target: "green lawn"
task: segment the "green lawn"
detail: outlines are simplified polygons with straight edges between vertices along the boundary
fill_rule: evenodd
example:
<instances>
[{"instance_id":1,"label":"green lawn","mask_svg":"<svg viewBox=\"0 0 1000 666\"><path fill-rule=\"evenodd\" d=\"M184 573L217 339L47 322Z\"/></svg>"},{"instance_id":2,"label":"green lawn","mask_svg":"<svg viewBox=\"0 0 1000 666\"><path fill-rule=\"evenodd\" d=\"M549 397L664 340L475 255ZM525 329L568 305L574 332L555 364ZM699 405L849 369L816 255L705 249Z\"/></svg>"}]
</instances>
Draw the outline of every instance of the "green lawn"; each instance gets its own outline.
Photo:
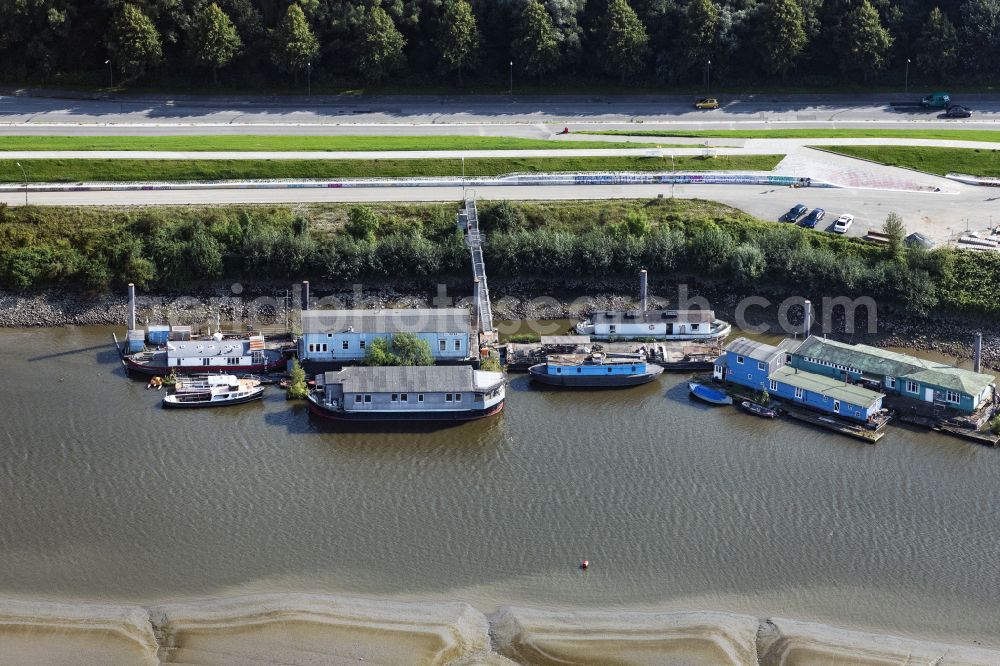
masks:
<instances>
[{"instance_id":1,"label":"green lawn","mask_svg":"<svg viewBox=\"0 0 1000 666\"><path fill-rule=\"evenodd\" d=\"M745 138L779 139L784 138L889 138L957 140L991 142L1000 142L1000 130L906 130L884 129L821 129L777 129L755 130L694 130L690 131L678 130L604 130L575 132L579 134L623 136L654 137Z\"/></svg>"},{"instance_id":2,"label":"green lawn","mask_svg":"<svg viewBox=\"0 0 1000 666\"><path fill-rule=\"evenodd\" d=\"M261 135L212 135L208 136L12 136L0 137L0 151L21 151L36 150L61 151L344 151L486 150L642 148L634 143L597 141L567 141L488 136L283 136Z\"/></svg>"},{"instance_id":3,"label":"green lawn","mask_svg":"<svg viewBox=\"0 0 1000 666\"><path fill-rule=\"evenodd\" d=\"M848 156L866 159L888 165L906 167L925 172L941 175L953 172L982 176L1000 177L1000 150L901 146L818 146L820 148Z\"/></svg>"},{"instance_id":4,"label":"green lawn","mask_svg":"<svg viewBox=\"0 0 1000 666\"><path fill-rule=\"evenodd\" d=\"M464 172L461 159L329 160L145 160L119 159L28 159L19 161L26 168L29 182L231 180L238 179L347 178L442 176L459 176ZM485 158L464 160L465 176L492 176L522 172L644 171L671 170L671 160L657 157L568 157L564 158ZM713 170L771 170L782 159L783 155L709 156L675 157L674 162L676 170L696 171ZM0 160L0 182L22 182L22 174L13 160Z\"/></svg>"}]
</instances>

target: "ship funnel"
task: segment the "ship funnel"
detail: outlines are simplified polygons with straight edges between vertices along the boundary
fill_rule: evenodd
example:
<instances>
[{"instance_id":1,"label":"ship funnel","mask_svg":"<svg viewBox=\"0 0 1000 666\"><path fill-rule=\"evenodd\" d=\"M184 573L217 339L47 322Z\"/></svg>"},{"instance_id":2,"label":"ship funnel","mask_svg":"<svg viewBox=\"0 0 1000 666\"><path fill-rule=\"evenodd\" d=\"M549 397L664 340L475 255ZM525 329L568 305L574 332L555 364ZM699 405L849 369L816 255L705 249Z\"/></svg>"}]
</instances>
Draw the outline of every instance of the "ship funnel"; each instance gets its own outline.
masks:
<instances>
[{"instance_id":1,"label":"ship funnel","mask_svg":"<svg viewBox=\"0 0 1000 666\"><path fill-rule=\"evenodd\" d=\"M981 373L982 349L982 332L977 332L975 335L973 357L973 368L976 373Z\"/></svg>"},{"instance_id":2,"label":"ship funnel","mask_svg":"<svg viewBox=\"0 0 1000 666\"><path fill-rule=\"evenodd\" d=\"M803 304L804 313L803 328L803 338L808 338L812 324L812 302L806 299Z\"/></svg>"},{"instance_id":3,"label":"ship funnel","mask_svg":"<svg viewBox=\"0 0 1000 666\"><path fill-rule=\"evenodd\" d=\"M302 281L302 304L301 309L305 311L309 310L310 300L310 294L309 281Z\"/></svg>"},{"instance_id":4,"label":"ship funnel","mask_svg":"<svg viewBox=\"0 0 1000 666\"><path fill-rule=\"evenodd\" d=\"M137 326L136 305L135 286L133 283L129 283L127 287L128 310L127 317L127 327L129 331L136 330Z\"/></svg>"},{"instance_id":5,"label":"ship funnel","mask_svg":"<svg viewBox=\"0 0 1000 666\"><path fill-rule=\"evenodd\" d=\"M647 311L648 299L648 274L646 269L642 269L640 272L640 292L639 296L640 300L640 311L645 312Z\"/></svg>"}]
</instances>

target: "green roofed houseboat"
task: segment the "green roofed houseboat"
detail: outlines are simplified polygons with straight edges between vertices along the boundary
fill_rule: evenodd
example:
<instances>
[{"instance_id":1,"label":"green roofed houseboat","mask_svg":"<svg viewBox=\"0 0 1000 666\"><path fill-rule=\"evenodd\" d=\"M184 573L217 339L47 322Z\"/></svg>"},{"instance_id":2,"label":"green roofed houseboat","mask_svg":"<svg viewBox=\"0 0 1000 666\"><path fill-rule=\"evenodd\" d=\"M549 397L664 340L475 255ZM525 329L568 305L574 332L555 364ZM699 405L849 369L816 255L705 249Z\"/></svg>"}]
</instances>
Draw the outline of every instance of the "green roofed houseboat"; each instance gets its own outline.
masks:
<instances>
[{"instance_id":1,"label":"green roofed houseboat","mask_svg":"<svg viewBox=\"0 0 1000 666\"><path fill-rule=\"evenodd\" d=\"M852 345L811 335L795 349L790 351L790 366L797 369L875 388L887 395L902 397L970 415L994 402L996 377L992 375L959 368L939 362L861 344Z\"/></svg>"}]
</instances>

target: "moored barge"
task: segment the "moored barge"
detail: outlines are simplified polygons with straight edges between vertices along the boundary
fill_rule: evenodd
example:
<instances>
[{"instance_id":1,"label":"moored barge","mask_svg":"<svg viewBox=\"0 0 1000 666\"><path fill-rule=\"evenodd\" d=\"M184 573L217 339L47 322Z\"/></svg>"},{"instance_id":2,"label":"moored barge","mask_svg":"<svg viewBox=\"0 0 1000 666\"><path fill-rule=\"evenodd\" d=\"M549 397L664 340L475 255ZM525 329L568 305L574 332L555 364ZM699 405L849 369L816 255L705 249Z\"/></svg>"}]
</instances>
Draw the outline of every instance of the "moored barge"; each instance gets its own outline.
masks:
<instances>
[{"instance_id":1,"label":"moored barge","mask_svg":"<svg viewBox=\"0 0 1000 666\"><path fill-rule=\"evenodd\" d=\"M318 417L337 421L386 422L466 421L492 416L502 411L505 399L505 379L503 373L476 370L469 366L405 366L401 367L350 367L317 375L315 388L308 397L310 413Z\"/></svg>"},{"instance_id":2,"label":"moored barge","mask_svg":"<svg viewBox=\"0 0 1000 666\"><path fill-rule=\"evenodd\" d=\"M647 362L646 357L640 354L631 354L609 355L598 352L588 354L569 354L549 356L545 362L531 366L528 371L533 379L542 383L555 386L577 388L618 388L635 386L647 383L657 378L663 371L662 367Z\"/></svg>"},{"instance_id":3,"label":"moored barge","mask_svg":"<svg viewBox=\"0 0 1000 666\"><path fill-rule=\"evenodd\" d=\"M174 391L164 397L162 403L164 408L197 408L227 406L246 403L262 398L265 389L260 380L254 377L239 378L233 375L201 375L177 380Z\"/></svg>"}]
</instances>

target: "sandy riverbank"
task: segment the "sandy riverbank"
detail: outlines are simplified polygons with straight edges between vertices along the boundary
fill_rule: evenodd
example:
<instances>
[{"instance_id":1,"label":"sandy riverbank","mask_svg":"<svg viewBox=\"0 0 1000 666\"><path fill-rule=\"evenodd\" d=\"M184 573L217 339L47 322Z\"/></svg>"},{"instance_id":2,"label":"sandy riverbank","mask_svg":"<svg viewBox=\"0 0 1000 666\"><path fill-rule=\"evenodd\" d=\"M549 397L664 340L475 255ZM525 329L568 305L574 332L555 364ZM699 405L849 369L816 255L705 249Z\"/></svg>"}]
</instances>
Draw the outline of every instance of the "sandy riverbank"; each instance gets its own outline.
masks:
<instances>
[{"instance_id":1,"label":"sandy riverbank","mask_svg":"<svg viewBox=\"0 0 1000 666\"><path fill-rule=\"evenodd\" d=\"M229 664L264 663L307 664L329 663L430 664L661 664L665 663L754 665L927 663L975 665L1000 664L1000 650L878 635L785 619L716 612L594 611L559 611L504 607L487 616L466 603L426 603L386 601L314 594L275 594L235 597L150 606L84 603L78 604L0 599L0 664L149 664L172 663Z\"/></svg>"}]
</instances>

